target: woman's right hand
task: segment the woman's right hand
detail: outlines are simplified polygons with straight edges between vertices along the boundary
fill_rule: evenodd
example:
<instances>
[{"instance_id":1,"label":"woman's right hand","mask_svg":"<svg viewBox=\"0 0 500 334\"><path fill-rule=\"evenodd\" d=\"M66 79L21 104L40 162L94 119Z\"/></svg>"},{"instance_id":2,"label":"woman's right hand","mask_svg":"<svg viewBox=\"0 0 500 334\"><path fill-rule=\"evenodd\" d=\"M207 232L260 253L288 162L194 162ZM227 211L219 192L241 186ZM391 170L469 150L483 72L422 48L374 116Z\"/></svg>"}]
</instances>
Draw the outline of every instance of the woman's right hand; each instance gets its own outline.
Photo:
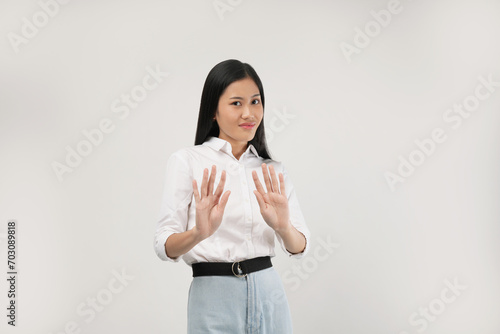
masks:
<instances>
[{"instance_id":1,"label":"woman's right hand","mask_svg":"<svg viewBox=\"0 0 500 334\"><path fill-rule=\"evenodd\" d=\"M201 187L201 195L198 189L197 182L193 178L193 188L196 205L196 224L193 229L199 238L203 240L211 236L219 227L221 223L225 207L230 194L229 190L224 193L221 199L221 195L224 188L226 177L226 173L223 169L220 181L217 188L213 194L213 190L216 172L216 166L213 164L211 174L207 183L208 171L207 167L204 169Z\"/></svg>"}]
</instances>

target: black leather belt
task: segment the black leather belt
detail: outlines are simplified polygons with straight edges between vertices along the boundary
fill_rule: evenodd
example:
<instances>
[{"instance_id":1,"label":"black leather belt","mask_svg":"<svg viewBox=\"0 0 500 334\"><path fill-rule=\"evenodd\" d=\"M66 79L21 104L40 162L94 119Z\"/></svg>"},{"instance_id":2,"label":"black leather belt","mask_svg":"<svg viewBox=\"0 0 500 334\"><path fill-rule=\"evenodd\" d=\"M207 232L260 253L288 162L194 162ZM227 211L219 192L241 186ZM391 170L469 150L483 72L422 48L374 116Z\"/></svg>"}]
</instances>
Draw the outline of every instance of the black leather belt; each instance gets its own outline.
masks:
<instances>
[{"instance_id":1,"label":"black leather belt","mask_svg":"<svg viewBox=\"0 0 500 334\"><path fill-rule=\"evenodd\" d=\"M233 275L237 277L246 277L247 274L272 267L270 256L264 256L237 262L200 262L192 264L193 277L202 276L209 276L213 275L218 276Z\"/></svg>"}]
</instances>

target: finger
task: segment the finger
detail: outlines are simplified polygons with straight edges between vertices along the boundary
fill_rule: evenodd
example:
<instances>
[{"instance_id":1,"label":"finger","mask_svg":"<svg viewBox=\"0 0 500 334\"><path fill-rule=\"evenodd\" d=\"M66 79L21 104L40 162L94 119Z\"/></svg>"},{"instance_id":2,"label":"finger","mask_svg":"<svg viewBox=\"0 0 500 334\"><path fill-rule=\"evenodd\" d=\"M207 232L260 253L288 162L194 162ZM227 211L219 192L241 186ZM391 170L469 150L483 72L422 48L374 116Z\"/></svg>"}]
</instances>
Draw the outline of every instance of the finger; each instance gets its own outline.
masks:
<instances>
[{"instance_id":1,"label":"finger","mask_svg":"<svg viewBox=\"0 0 500 334\"><path fill-rule=\"evenodd\" d=\"M203 172L203 176L201 186L201 191L200 189L201 194L201 198L203 198L207 196L207 182L208 170L206 167Z\"/></svg>"},{"instance_id":2,"label":"finger","mask_svg":"<svg viewBox=\"0 0 500 334\"><path fill-rule=\"evenodd\" d=\"M193 190L196 204L197 203L200 201L200 196L198 190L197 183L195 179L194 178L192 183L193 187Z\"/></svg>"},{"instance_id":3,"label":"finger","mask_svg":"<svg viewBox=\"0 0 500 334\"><path fill-rule=\"evenodd\" d=\"M272 182L273 190L274 192L278 192L279 186L275 171L274 166L272 165L270 165L270 171Z\"/></svg>"},{"instance_id":4,"label":"finger","mask_svg":"<svg viewBox=\"0 0 500 334\"><path fill-rule=\"evenodd\" d=\"M216 166L214 165L212 165L210 178L208 184L207 194L210 195L214 194L213 193L214 181L215 181L216 173Z\"/></svg>"},{"instance_id":5,"label":"finger","mask_svg":"<svg viewBox=\"0 0 500 334\"><path fill-rule=\"evenodd\" d=\"M264 162L262 165L262 168L264 177L265 185L266 183L267 192L272 192L273 190L269 176L267 166Z\"/></svg>"},{"instance_id":6,"label":"finger","mask_svg":"<svg viewBox=\"0 0 500 334\"><path fill-rule=\"evenodd\" d=\"M280 187L281 194L285 195L286 197L285 184L284 179L284 175L281 173L279 173Z\"/></svg>"},{"instance_id":7,"label":"finger","mask_svg":"<svg viewBox=\"0 0 500 334\"><path fill-rule=\"evenodd\" d=\"M265 191L259 179L256 171L252 171L252 174L255 185L258 192L262 194L265 194Z\"/></svg>"}]
</instances>

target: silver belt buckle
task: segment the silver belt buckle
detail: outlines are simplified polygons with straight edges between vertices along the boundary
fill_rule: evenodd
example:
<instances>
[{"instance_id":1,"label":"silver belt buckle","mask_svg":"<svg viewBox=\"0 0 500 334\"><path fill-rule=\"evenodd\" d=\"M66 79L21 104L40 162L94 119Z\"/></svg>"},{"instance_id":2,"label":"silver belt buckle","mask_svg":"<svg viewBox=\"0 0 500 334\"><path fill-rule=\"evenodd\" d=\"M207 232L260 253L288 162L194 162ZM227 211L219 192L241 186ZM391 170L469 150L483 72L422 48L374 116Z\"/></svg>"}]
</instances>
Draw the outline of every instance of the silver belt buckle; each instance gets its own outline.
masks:
<instances>
[{"instance_id":1,"label":"silver belt buckle","mask_svg":"<svg viewBox=\"0 0 500 334\"><path fill-rule=\"evenodd\" d=\"M239 262L235 262L237 261L233 262L232 266L232 270L233 274L237 277L242 278L247 276L247 274L242 275L238 273L239 274L235 273L234 269L234 265L237 263L238 263L237 267L238 271L241 271L241 268Z\"/></svg>"}]
</instances>

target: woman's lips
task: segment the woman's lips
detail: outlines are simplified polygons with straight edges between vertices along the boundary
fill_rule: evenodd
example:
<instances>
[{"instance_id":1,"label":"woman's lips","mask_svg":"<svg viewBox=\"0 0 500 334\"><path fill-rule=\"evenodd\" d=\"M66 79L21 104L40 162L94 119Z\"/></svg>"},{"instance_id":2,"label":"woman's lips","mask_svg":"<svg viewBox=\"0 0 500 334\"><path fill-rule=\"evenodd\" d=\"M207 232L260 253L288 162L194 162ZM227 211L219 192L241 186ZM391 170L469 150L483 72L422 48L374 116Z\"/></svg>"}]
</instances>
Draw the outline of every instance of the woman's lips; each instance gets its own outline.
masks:
<instances>
[{"instance_id":1,"label":"woman's lips","mask_svg":"<svg viewBox=\"0 0 500 334\"><path fill-rule=\"evenodd\" d=\"M254 124L243 124L239 126L243 128L246 129L251 129L256 125Z\"/></svg>"}]
</instances>

